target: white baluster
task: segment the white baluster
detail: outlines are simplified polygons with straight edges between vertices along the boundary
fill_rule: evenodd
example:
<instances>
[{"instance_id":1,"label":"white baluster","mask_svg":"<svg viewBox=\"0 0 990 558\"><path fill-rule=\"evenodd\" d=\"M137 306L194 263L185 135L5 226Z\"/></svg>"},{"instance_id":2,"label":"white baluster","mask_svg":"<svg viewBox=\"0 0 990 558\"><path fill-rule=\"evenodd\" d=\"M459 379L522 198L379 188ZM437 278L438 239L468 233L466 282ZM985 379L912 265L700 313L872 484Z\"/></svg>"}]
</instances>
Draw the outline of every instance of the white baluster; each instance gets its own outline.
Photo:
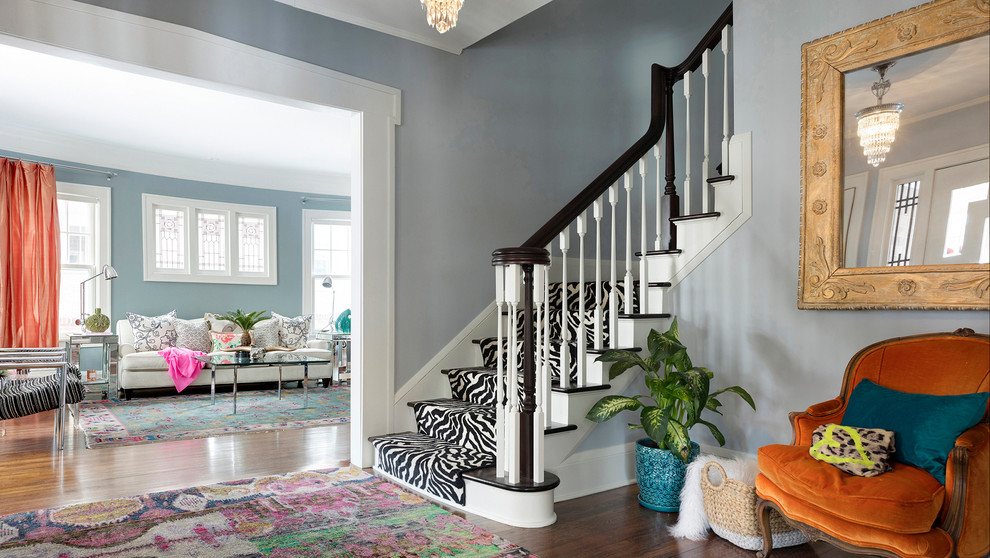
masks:
<instances>
[{"instance_id":1,"label":"white baluster","mask_svg":"<svg viewBox=\"0 0 990 558\"><path fill-rule=\"evenodd\" d=\"M542 367L544 377L546 382L545 409L545 424L550 427L552 415L552 380L550 368L550 326L549 322L550 310L550 293L549 289L550 277L549 279L551 265L547 265L544 277L544 282L542 286L544 290L543 337L544 337ZM552 248L552 244L546 247L549 253Z\"/></svg>"},{"instance_id":2,"label":"white baluster","mask_svg":"<svg viewBox=\"0 0 990 558\"><path fill-rule=\"evenodd\" d=\"M660 146L663 144L663 136L661 136L661 141L653 148L653 153L656 163L656 236L654 244L654 250L661 250L661 213L660 209L662 193L662 176L661 169L662 151Z\"/></svg>"},{"instance_id":3,"label":"white baluster","mask_svg":"<svg viewBox=\"0 0 990 558\"><path fill-rule=\"evenodd\" d=\"M560 354L559 358L560 386L564 388L571 388L569 370L569 348L568 341L569 337L568 328L568 307L569 297L567 281L567 254L569 247L569 225L564 231L560 233L559 239L560 247L562 254L562 285L561 308L561 331Z\"/></svg>"},{"instance_id":4,"label":"white baluster","mask_svg":"<svg viewBox=\"0 0 990 558\"><path fill-rule=\"evenodd\" d=\"M710 200L710 186L707 181L710 176L710 149L709 112L710 112L709 101L710 50L706 49L703 53L702 58L702 71L704 79L704 105L703 156L701 185L702 189L702 205L701 212L704 213L711 211Z\"/></svg>"},{"instance_id":5,"label":"white baluster","mask_svg":"<svg viewBox=\"0 0 990 558\"><path fill-rule=\"evenodd\" d=\"M594 320L595 324L594 339L594 348L603 348L602 301L601 274L601 232L600 222L602 218L602 200L599 198L593 202L593 214L596 224L596 247L595 270L595 315Z\"/></svg>"},{"instance_id":6,"label":"white baluster","mask_svg":"<svg viewBox=\"0 0 990 558\"><path fill-rule=\"evenodd\" d=\"M578 313L577 352L577 387L586 387L586 365L587 335L585 318L586 312L586 306L584 293L585 279L585 261L584 238L587 231L585 214L583 210L576 220L577 233L579 238L579 264Z\"/></svg>"},{"instance_id":7,"label":"white baluster","mask_svg":"<svg viewBox=\"0 0 990 558\"><path fill-rule=\"evenodd\" d=\"M534 437L533 441L534 477L534 482L542 482L544 475L544 417L548 415L545 411L545 401L548 397L549 387L546 383L546 379L541 367L534 363L536 375L535 390L535 398L537 406L533 418L533 429ZM539 309L543 303L544 287L546 279L546 267L539 265L534 265L533 290L534 308L539 316ZM540 354L541 345L537 344L534 356L534 362L536 356ZM536 327L535 336L540 339L540 331ZM533 319L527 315L526 319Z\"/></svg>"},{"instance_id":8,"label":"white baluster","mask_svg":"<svg viewBox=\"0 0 990 558\"><path fill-rule=\"evenodd\" d=\"M729 162L729 96L729 55L730 45L729 43L731 26L727 26L722 29L721 45L721 49L723 53L724 71L723 88L723 124L722 159L721 163L722 169L722 175L727 175L731 173Z\"/></svg>"},{"instance_id":9,"label":"white baluster","mask_svg":"<svg viewBox=\"0 0 990 558\"><path fill-rule=\"evenodd\" d=\"M500 346L503 333L503 325L504 319L502 313L505 297L505 266L499 265L495 267L496 281L496 295L497 347L498 345L496 377L496 477L501 478L505 477L506 465L506 430L505 426L506 412L504 405L504 367L500 352Z\"/></svg>"},{"instance_id":10,"label":"white baluster","mask_svg":"<svg viewBox=\"0 0 990 558\"><path fill-rule=\"evenodd\" d=\"M685 151L685 176L683 192L684 203L683 215L689 215L692 213L691 204L691 111L690 107L691 91L691 83L692 71L685 71L683 80L684 86L684 94L686 102L685 111L686 117L685 140L686 144Z\"/></svg>"},{"instance_id":11,"label":"white baluster","mask_svg":"<svg viewBox=\"0 0 990 558\"><path fill-rule=\"evenodd\" d=\"M649 307L648 302L647 263L646 254L648 250L647 241L647 187L646 183L647 169L647 163L646 156L639 161L639 171L641 179L642 196L641 209L641 227L640 244L641 250L639 274L640 279L639 288L640 295L639 302L639 313L642 314L646 313Z\"/></svg>"},{"instance_id":12,"label":"white baluster","mask_svg":"<svg viewBox=\"0 0 990 558\"><path fill-rule=\"evenodd\" d=\"M629 170L624 175L624 185L626 192L626 232L625 236L626 258L626 272L624 278L625 314L633 314L633 294L634 288L633 284L632 265L633 261L632 256L632 224L631 220L632 204L631 198L633 185L632 174Z\"/></svg>"},{"instance_id":13,"label":"white baluster","mask_svg":"<svg viewBox=\"0 0 990 558\"><path fill-rule=\"evenodd\" d=\"M541 315L544 292L543 284L545 271L544 266L534 265L532 286L533 292L533 301L534 316L525 318L535 320L534 329L534 369L536 381L536 402L538 409L542 412L545 406L544 395L546 391L542 389L543 375L543 369L540 362L544 340L542 335L543 331L539 325L541 322Z\"/></svg>"},{"instance_id":14,"label":"white baluster","mask_svg":"<svg viewBox=\"0 0 990 558\"><path fill-rule=\"evenodd\" d=\"M506 298L509 308L509 334L507 338L507 379L506 386L509 405L509 410L507 414L507 462L509 483L519 483L520 471L520 447L519 430L521 417L518 394L518 373L516 343L517 311L518 303L520 298L519 277L520 270L518 265L511 264L507 267L505 280L506 288Z\"/></svg>"},{"instance_id":15,"label":"white baluster","mask_svg":"<svg viewBox=\"0 0 990 558\"><path fill-rule=\"evenodd\" d=\"M608 193L611 210L611 230L610 271L609 318L610 344L610 348L617 348L617 324L618 302L617 271L617 238L616 228L617 212L616 207L618 200L618 181L613 186L609 187Z\"/></svg>"}]
</instances>

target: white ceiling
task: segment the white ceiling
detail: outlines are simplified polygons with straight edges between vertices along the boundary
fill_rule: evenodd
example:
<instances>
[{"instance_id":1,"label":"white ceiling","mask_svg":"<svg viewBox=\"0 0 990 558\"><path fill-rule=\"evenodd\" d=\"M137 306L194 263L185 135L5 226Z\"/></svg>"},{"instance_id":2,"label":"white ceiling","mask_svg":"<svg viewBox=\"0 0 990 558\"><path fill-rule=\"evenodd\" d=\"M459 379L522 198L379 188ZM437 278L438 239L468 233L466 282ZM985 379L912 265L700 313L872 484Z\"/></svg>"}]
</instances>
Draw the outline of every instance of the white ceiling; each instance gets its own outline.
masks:
<instances>
[{"instance_id":1,"label":"white ceiling","mask_svg":"<svg viewBox=\"0 0 990 558\"><path fill-rule=\"evenodd\" d=\"M392 35L460 55L462 50L551 1L547 0L465 0L455 27L442 35L426 23L426 13L419 0L275 0L282 3L304 10Z\"/></svg>"},{"instance_id":2,"label":"white ceiling","mask_svg":"<svg viewBox=\"0 0 990 558\"><path fill-rule=\"evenodd\" d=\"M0 145L6 150L28 154L42 160L59 159L88 165L185 179L300 192L349 196L352 149L352 114L347 111L293 106L139 74L0 44L0 63L8 74L22 76L21 80L5 80L0 90ZM275 0L309 11L456 53L552 0L466 0L455 28L441 35L426 24L426 15L418 0Z\"/></svg>"}]
</instances>

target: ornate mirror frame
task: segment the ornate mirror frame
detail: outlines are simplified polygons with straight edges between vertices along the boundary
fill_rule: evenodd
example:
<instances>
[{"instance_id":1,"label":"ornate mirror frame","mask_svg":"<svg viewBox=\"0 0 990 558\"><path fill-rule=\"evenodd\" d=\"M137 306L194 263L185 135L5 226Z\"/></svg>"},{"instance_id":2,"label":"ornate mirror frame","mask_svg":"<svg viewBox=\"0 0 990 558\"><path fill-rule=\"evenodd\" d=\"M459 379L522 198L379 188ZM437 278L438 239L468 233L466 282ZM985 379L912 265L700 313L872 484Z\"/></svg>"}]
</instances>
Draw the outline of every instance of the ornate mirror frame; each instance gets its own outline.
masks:
<instances>
[{"instance_id":1,"label":"ornate mirror frame","mask_svg":"<svg viewBox=\"0 0 990 558\"><path fill-rule=\"evenodd\" d=\"M798 308L806 309L990 309L990 264L972 264L845 268L841 233L842 217L844 72L874 65L883 61L990 33L990 0L938 0L802 45L802 186Z\"/></svg>"}]
</instances>

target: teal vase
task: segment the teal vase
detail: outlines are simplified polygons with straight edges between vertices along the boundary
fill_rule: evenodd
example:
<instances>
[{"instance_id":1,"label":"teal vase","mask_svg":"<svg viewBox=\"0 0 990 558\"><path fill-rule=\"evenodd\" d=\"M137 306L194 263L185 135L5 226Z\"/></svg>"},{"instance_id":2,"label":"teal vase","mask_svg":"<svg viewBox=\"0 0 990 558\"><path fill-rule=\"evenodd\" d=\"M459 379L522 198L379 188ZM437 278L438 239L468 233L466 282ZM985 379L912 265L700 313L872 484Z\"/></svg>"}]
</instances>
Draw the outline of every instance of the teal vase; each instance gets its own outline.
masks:
<instances>
[{"instance_id":1,"label":"teal vase","mask_svg":"<svg viewBox=\"0 0 990 558\"><path fill-rule=\"evenodd\" d=\"M684 484L687 464L669 450L658 448L655 442L648 438L637 441L636 447L636 476L640 491L639 502L642 506L652 510L666 512L675 512L679 510L681 490ZM691 450L689 456L689 462L696 459L700 449L697 443L691 442Z\"/></svg>"},{"instance_id":2,"label":"teal vase","mask_svg":"<svg viewBox=\"0 0 990 558\"><path fill-rule=\"evenodd\" d=\"M335 324L335 328L337 332L347 334L351 333L351 309L347 309L341 313L336 320Z\"/></svg>"}]
</instances>

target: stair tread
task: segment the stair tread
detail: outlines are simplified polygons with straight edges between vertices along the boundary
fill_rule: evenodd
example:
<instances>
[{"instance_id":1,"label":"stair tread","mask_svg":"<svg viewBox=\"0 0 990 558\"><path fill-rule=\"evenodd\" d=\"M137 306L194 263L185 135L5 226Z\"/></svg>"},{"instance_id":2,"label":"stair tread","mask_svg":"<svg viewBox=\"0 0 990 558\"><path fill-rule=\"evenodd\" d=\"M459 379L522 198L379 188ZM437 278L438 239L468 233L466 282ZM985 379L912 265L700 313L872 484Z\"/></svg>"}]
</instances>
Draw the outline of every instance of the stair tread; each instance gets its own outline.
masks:
<instances>
[{"instance_id":1,"label":"stair tread","mask_svg":"<svg viewBox=\"0 0 990 558\"><path fill-rule=\"evenodd\" d=\"M658 314L619 314L618 316L619 318L640 319L655 319L659 318L661 319L670 318L672 314L664 313L660 313Z\"/></svg>"},{"instance_id":2,"label":"stair tread","mask_svg":"<svg viewBox=\"0 0 990 558\"><path fill-rule=\"evenodd\" d=\"M407 402L407 406L413 408L419 404L431 404L455 408L474 409L472 408L483 409L491 409L492 407L488 405L480 404L452 398L433 398L435 399L420 400Z\"/></svg>"},{"instance_id":3,"label":"stair tread","mask_svg":"<svg viewBox=\"0 0 990 558\"><path fill-rule=\"evenodd\" d=\"M603 354L607 351L613 349L609 347L603 348L588 348L587 351L590 354ZM624 350L634 352L639 352L643 350L641 347L617 347L616 350Z\"/></svg>"},{"instance_id":4,"label":"stair tread","mask_svg":"<svg viewBox=\"0 0 990 558\"><path fill-rule=\"evenodd\" d=\"M657 250L648 251L644 254L648 256L665 255L677 255L682 253L682 249L675 249L673 250ZM638 257L643 256L643 252L637 252L634 254Z\"/></svg>"},{"instance_id":5,"label":"stair tread","mask_svg":"<svg viewBox=\"0 0 990 558\"><path fill-rule=\"evenodd\" d=\"M735 175L722 175L724 176L712 177L707 179L707 184L714 184L723 182L727 182L731 181L735 179Z\"/></svg>"},{"instance_id":6,"label":"stair tread","mask_svg":"<svg viewBox=\"0 0 990 558\"><path fill-rule=\"evenodd\" d=\"M525 481L515 484L509 484L508 477L498 478L495 467L486 467L470 471L464 472L462 476L477 482L510 491L523 492L539 492L551 490L560 485L560 479L556 475L550 472L544 472L544 482L540 483L535 483L531 481Z\"/></svg>"},{"instance_id":7,"label":"stair tread","mask_svg":"<svg viewBox=\"0 0 990 558\"><path fill-rule=\"evenodd\" d=\"M653 287L668 288L672 286L672 282L652 282L648 283L648 287Z\"/></svg>"},{"instance_id":8,"label":"stair tread","mask_svg":"<svg viewBox=\"0 0 990 558\"><path fill-rule=\"evenodd\" d=\"M580 393L585 392L606 390L611 389L611 384L604 384L602 385L595 385L579 387L572 387L564 388L556 385L551 388L553 392L564 393Z\"/></svg>"},{"instance_id":9,"label":"stair tread","mask_svg":"<svg viewBox=\"0 0 990 558\"><path fill-rule=\"evenodd\" d=\"M688 222L716 218L720 216L720 212L706 212L708 213L703 213L686 215L675 217L670 218L670 221L675 223Z\"/></svg>"},{"instance_id":10,"label":"stair tread","mask_svg":"<svg viewBox=\"0 0 990 558\"><path fill-rule=\"evenodd\" d=\"M489 372L495 372L495 369L489 368L482 366L471 366L467 367L456 367L445 369L441 369L441 374L445 375L449 375L450 371L466 371Z\"/></svg>"},{"instance_id":11,"label":"stair tread","mask_svg":"<svg viewBox=\"0 0 990 558\"><path fill-rule=\"evenodd\" d=\"M545 428L544 435L549 435L562 432L568 431L572 431L577 429L577 425L572 424L568 424L556 423L552 422L550 426Z\"/></svg>"}]
</instances>

